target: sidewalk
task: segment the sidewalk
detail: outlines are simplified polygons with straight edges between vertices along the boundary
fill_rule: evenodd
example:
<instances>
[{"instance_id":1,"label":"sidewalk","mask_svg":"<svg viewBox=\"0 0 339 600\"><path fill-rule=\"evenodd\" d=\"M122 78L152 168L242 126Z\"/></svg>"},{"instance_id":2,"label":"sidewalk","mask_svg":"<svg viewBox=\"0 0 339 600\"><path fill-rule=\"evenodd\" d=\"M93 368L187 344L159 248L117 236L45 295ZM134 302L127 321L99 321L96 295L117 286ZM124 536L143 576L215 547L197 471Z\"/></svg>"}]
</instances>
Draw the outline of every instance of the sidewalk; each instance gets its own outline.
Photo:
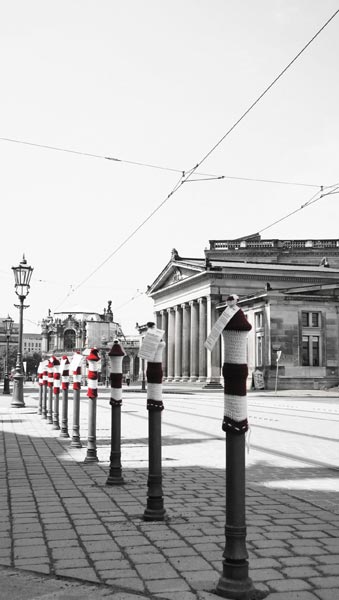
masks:
<instances>
[{"instance_id":1,"label":"sidewalk","mask_svg":"<svg viewBox=\"0 0 339 600\"><path fill-rule=\"evenodd\" d=\"M147 468L124 465L125 486L109 487L105 485L108 473L108 462L84 463L84 449L70 449L70 439L63 439L37 414L38 392L25 395L25 409L10 408L10 397L2 396L0 402L0 417L2 434L0 508L0 600L72 600L76 599L137 600L144 598L162 598L170 600L217 600L214 591L222 570L222 554L224 549L225 493L225 474L223 469L200 466L176 467L163 465L165 506L168 516L165 522L147 523L142 518L146 501ZM249 553L250 575L257 589L269 592L268 600L333 600L339 598L339 507L333 493L322 490L306 494L259 486L254 473L247 482L247 546ZM97 433L98 448L101 443L100 418ZM336 479L338 475L330 470L325 477ZM134 451L138 452L138 440L134 439ZM124 419L134 418L126 411Z\"/></svg>"}]
</instances>

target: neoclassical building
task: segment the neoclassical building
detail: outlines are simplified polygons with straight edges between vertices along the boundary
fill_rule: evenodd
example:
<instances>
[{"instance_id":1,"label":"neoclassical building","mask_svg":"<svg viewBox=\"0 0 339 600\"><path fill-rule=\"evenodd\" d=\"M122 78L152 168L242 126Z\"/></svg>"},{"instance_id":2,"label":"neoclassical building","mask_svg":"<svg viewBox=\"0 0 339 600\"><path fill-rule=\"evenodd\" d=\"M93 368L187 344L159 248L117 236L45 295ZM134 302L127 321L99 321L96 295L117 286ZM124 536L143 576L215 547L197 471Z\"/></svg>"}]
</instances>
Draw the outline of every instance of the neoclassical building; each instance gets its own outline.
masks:
<instances>
[{"instance_id":1,"label":"neoclassical building","mask_svg":"<svg viewBox=\"0 0 339 600\"><path fill-rule=\"evenodd\" d=\"M153 300L157 326L165 331L166 350L163 356L164 377L167 382L195 382L210 386L221 385L222 349L220 339L211 353L205 349L204 342L214 323L224 308L227 296L235 292L240 298L240 304L252 324L248 345L248 358L250 375L249 386L256 370L261 370L267 388L274 388L278 351L282 352L278 367L279 385L286 387L312 387L323 384L332 385L338 383L339 291L339 240L262 240L258 234L238 240L212 240L203 258L184 258L174 248L168 263L148 289L148 294Z\"/></svg>"}]
</instances>

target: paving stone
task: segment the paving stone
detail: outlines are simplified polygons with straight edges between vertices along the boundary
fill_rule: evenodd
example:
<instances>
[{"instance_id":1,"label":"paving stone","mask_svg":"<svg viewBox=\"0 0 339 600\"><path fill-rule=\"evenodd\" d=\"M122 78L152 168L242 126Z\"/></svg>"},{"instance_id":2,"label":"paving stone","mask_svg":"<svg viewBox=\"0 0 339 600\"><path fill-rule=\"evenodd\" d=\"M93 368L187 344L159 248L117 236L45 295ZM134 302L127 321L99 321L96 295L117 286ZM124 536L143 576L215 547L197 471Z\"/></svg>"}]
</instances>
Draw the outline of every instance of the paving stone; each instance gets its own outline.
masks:
<instances>
[{"instance_id":1,"label":"paving stone","mask_svg":"<svg viewBox=\"0 0 339 600\"><path fill-rule=\"evenodd\" d=\"M187 583L179 578L175 578L177 579L155 580L146 582L146 587L151 593L168 592L189 591L189 587Z\"/></svg>"},{"instance_id":2,"label":"paving stone","mask_svg":"<svg viewBox=\"0 0 339 600\"><path fill-rule=\"evenodd\" d=\"M155 565L136 565L136 568L140 575L145 581L152 580L169 579L173 578L177 578L177 574L173 567L169 563L159 563Z\"/></svg>"}]
</instances>

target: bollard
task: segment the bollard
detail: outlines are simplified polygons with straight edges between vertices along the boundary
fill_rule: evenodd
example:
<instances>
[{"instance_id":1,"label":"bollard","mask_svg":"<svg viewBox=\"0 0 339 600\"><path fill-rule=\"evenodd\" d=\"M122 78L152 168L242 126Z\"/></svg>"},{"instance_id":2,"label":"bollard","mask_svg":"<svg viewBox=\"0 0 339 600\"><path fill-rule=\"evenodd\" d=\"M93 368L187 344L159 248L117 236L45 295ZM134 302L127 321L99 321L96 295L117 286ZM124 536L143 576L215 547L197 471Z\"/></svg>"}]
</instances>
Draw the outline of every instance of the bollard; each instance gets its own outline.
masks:
<instances>
[{"instance_id":1,"label":"bollard","mask_svg":"<svg viewBox=\"0 0 339 600\"><path fill-rule=\"evenodd\" d=\"M58 358L52 355L53 369L53 394L54 398L53 407L53 430L60 430L59 419L59 407L60 385L60 362Z\"/></svg>"},{"instance_id":2,"label":"bollard","mask_svg":"<svg viewBox=\"0 0 339 600\"><path fill-rule=\"evenodd\" d=\"M72 433L71 448L81 448L82 446L80 438L80 402L81 380L81 368L82 356L79 352L75 352L73 356L72 360L70 364L70 369L72 369L73 377L73 414Z\"/></svg>"},{"instance_id":3,"label":"bollard","mask_svg":"<svg viewBox=\"0 0 339 600\"><path fill-rule=\"evenodd\" d=\"M162 483L162 459L161 436L161 413L164 407L162 400L162 379L163 375L162 362L162 354L166 342L160 341L152 362L148 361L146 370L147 386L148 433L149 437L148 446L148 457L149 467L147 485L148 489L147 494L147 505L143 515L144 521L159 521L164 520L166 513L164 506ZM155 324L149 323L149 328L152 328Z\"/></svg>"},{"instance_id":4,"label":"bollard","mask_svg":"<svg viewBox=\"0 0 339 600\"><path fill-rule=\"evenodd\" d=\"M86 357L88 364L87 378L88 386L87 397L89 398L88 407L88 439L86 456L84 461L85 463L92 462L98 462L96 442L96 413L98 374L98 362L100 358L98 354L98 349L94 347Z\"/></svg>"},{"instance_id":5,"label":"bollard","mask_svg":"<svg viewBox=\"0 0 339 600\"><path fill-rule=\"evenodd\" d=\"M43 362L40 362L38 366L38 374L39 394L39 398L38 409L37 414L42 415L43 411L43 372L44 368L43 366Z\"/></svg>"},{"instance_id":6,"label":"bollard","mask_svg":"<svg viewBox=\"0 0 339 600\"><path fill-rule=\"evenodd\" d=\"M48 361L44 360L42 364L43 364L43 376L42 378L43 382L42 386L43 388L42 409L42 417L43 419L47 419L47 399L48 379L48 371L47 367Z\"/></svg>"},{"instance_id":7,"label":"bollard","mask_svg":"<svg viewBox=\"0 0 339 600\"><path fill-rule=\"evenodd\" d=\"M47 423L49 424L53 424L53 420L52 416L53 410L53 382L54 378L53 369L53 363L52 358L54 357L50 357L48 361L47 367L48 375L47 385L48 389L47 415Z\"/></svg>"},{"instance_id":8,"label":"bollard","mask_svg":"<svg viewBox=\"0 0 339 600\"><path fill-rule=\"evenodd\" d=\"M110 371L111 397L110 401L111 409L111 443L110 464L109 475L105 485L121 485L125 483L122 475L121 456L121 415L122 393L122 363L125 353L118 340L115 340L111 349L108 354L110 361Z\"/></svg>"},{"instance_id":9,"label":"bollard","mask_svg":"<svg viewBox=\"0 0 339 600\"><path fill-rule=\"evenodd\" d=\"M245 434L248 429L246 387L248 371L247 362L247 336L251 327L240 307L236 306L238 297L234 295L227 298L227 304L230 309L229 319L223 331L224 347L224 362L223 366L224 386L224 416L222 428L226 433L226 519L225 532L226 542L223 557L223 572L216 587L216 593L226 598L249 600L253 598L259 599L266 595L254 589L253 583L248 574L248 555L246 547L245 487Z\"/></svg>"},{"instance_id":10,"label":"bollard","mask_svg":"<svg viewBox=\"0 0 339 600\"><path fill-rule=\"evenodd\" d=\"M70 438L68 431L68 400L69 378L69 360L67 355L63 355L60 367L61 377L62 399L62 409L61 428L60 437L66 438Z\"/></svg>"}]
</instances>

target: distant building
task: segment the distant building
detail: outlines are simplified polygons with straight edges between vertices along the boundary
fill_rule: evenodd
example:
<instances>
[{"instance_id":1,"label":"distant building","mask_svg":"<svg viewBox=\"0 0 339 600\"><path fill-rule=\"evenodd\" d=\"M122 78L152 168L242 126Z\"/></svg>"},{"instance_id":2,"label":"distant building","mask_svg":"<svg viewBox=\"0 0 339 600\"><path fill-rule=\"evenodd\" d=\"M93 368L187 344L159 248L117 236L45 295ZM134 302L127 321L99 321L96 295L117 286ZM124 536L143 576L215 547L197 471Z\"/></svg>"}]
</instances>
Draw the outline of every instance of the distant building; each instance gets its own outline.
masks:
<instances>
[{"instance_id":1,"label":"distant building","mask_svg":"<svg viewBox=\"0 0 339 600\"><path fill-rule=\"evenodd\" d=\"M222 351L220 338L211 354L205 349L204 342L213 325L225 307L227 295L235 292L240 298L239 304L243 309L252 325L248 340L249 386L253 383L255 371L260 371L267 388L274 389L278 366L279 387L292 389L337 385L339 380L339 240L263 240L256 234L242 239L232 240L212 240L203 258L183 258L174 248L169 262L148 289L148 294L153 300L157 326L165 330L166 349L162 358L165 381L198 382L212 386L221 384Z\"/></svg>"},{"instance_id":2,"label":"distant building","mask_svg":"<svg viewBox=\"0 0 339 600\"><path fill-rule=\"evenodd\" d=\"M35 353L41 354L42 350L42 338L41 334L27 333L23 333L23 355L32 355Z\"/></svg>"},{"instance_id":3,"label":"distant building","mask_svg":"<svg viewBox=\"0 0 339 600\"><path fill-rule=\"evenodd\" d=\"M121 325L115 321L111 307L111 300L102 313L82 311L76 311L56 312L52 315L50 310L48 316L43 319L41 324L42 352L46 355L54 354L58 356L65 353L70 355L75 351L83 352L86 348L96 347L101 350L102 362L103 369L106 379L109 368L109 362L107 354L116 338L120 340L126 353L123 362L123 369L124 373L130 372L132 381L138 378L139 366L137 355L139 347L138 338L124 335Z\"/></svg>"}]
</instances>

